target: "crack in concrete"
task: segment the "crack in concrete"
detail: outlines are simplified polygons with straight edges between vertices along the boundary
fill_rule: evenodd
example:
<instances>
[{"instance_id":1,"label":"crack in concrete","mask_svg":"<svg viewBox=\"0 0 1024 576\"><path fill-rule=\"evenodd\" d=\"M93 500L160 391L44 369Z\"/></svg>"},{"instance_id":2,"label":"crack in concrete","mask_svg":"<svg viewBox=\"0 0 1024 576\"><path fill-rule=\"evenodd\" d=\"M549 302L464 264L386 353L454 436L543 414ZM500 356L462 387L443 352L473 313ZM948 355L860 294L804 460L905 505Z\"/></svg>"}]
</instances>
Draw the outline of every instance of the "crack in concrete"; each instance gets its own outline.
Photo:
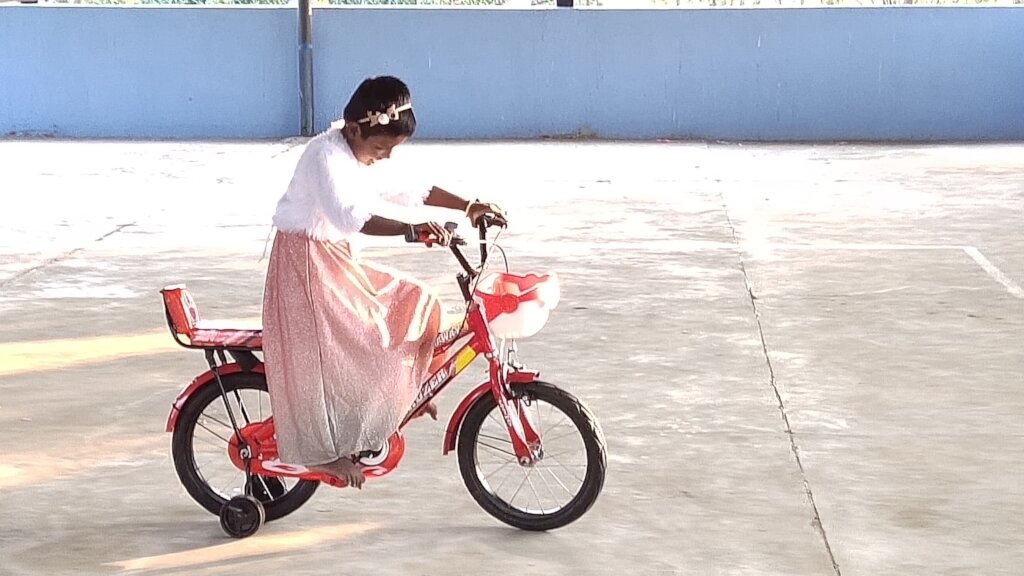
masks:
<instances>
[{"instance_id":1,"label":"crack in concrete","mask_svg":"<svg viewBox=\"0 0 1024 576\"><path fill-rule=\"evenodd\" d=\"M813 512L813 526L821 538L836 576L841 576L841 571L832 549L824 526L821 520L820 513L801 458L799 448L788 415L784 401L779 390L769 352L757 304L757 298L755 294L747 272L735 224L730 216L727 203L723 193L722 198L722 206L729 224L737 251L739 264L751 304L758 330L763 352L769 372L770 383L773 390L789 441L791 450L799 470L805 493Z\"/></svg>"},{"instance_id":2,"label":"crack in concrete","mask_svg":"<svg viewBox=\"0 0 1024 576\"><path fill-rule=\"evenodd\" d=\"M64 260L88 248L89 244L71 250L50 258L17 273L5 280L0 281L0 288L4 288L10 285L33 272ZM135 222L125 224L120 224L110 231L93 240L90 244L99 242L115 234L128 227L135 226Z\"/></svg>"}]
</instances>

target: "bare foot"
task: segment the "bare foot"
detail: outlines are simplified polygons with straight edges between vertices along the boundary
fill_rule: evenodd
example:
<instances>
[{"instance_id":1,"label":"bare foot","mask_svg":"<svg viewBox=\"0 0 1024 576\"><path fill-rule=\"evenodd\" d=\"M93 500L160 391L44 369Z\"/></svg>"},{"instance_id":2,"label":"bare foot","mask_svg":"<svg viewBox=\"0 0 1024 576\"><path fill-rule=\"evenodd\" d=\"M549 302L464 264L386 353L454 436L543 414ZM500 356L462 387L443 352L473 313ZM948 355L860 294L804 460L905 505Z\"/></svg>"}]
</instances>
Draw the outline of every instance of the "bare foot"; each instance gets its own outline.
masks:
<instances>
[{"instance_id":1,"label":"bare foot","mask_svg":"<svg viewBox=\"0 0 1024 576\"><path fill-rule=\"evenodd\" d=\"M360 489L365 481L365 476L359 466L349 458L343 458L329 464L314 466L313 468L319 471L325 472L344 480L348 486Z\"/></svg>"},{"instance_id":2,"label":"bare foot","mask_svg":"<svg viewBox=\"0 0 1024 576\"><path fill-rule=\"evenodd\" d=\"M424 415L430 415L431 418L436 421L437 419L438 411L436 405L432 402L427 402L421 409L414 414L413 418L418 418Z\"/></svg>"},{"instance_id":3,"label":"bare foot","mask_svg":"<svg viewBox=\"0 0 1024 576\"><path fill-rule=\"evenodd\" d=\"M336 475L344 479L350 487L361 488L365 480L365 476L360 468L358 464L347 458L343 458L335 463L336 471Z\"/></svg>"}]
</instances>

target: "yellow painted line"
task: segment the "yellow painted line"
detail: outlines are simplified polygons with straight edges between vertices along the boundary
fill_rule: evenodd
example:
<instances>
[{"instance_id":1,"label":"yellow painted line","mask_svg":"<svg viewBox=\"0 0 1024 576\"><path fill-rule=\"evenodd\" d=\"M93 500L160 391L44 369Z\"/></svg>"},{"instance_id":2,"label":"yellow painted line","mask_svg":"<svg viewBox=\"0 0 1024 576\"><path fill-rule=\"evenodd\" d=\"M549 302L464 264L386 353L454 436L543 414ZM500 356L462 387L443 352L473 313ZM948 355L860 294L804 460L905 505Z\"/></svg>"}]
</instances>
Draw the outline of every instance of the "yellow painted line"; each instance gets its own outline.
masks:
<instances>
[{"instance_id":1,"label":"yellow painted line","mask_svg":"<svg viewBox=\"0 0 1024 576\"><path fill-rule=\"evenodd\" d=\"M114 360L169 352L175 350L186 351L176 344L168 329L158 331L121 335L0 343L0 376L7 376L59 369ZM246 319L230 322L239 326L258 324L259 320Z\"/></svg>"},{"instance_id":2,"label":"yellow painted line","mask_svg":"<svg viewBox=\"0 0 1024 576\"><path fill-rule=\"evenodd\" d=\"M0 492L23 487L33 487L87 473L98 467L125 462L137 462L147 455L151 458L166 458L166 434L148 434L128 439L120 435L113 437L92 437L48 451L26 451L5 454L4 462L0 464Z\"/></svg>"},{"instance_id":3,"label":"yellow painted line","mask_svg":"<svg viewBox=\"0 0 1024 576\"><path fill-rule=\"evenodd\" d=\"M129 335L63 339L8 343L0 344L0 376L15 375L63 368L131 357L172 351L177 346L167 330L158 332Z\"/></svg>"},{"instance_id":4,"label":"yellow painted line","mask_svg":"<svg viewBox=\"0 0 1024 576\"><path fill-rule=\"evenodd\" d=\"M377 525L366 523L329 526L300 531L276 534L257 534L252 537L223 544L166 554L107 563L106 565L119 567L123 571L146 570L162 570L197 566L239 559L244 559L309 548L321 544L346 539L374 529Z\"/></svg>"}]
</instances>

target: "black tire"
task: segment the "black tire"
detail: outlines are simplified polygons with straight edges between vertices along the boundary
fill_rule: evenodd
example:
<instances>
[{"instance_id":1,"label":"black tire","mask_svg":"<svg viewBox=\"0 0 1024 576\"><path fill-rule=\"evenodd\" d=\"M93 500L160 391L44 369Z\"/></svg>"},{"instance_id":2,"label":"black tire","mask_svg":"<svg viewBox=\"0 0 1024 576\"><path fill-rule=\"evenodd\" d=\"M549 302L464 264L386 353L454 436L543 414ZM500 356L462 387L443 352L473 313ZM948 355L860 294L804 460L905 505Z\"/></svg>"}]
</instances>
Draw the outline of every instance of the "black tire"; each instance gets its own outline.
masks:
<instances>
[{"instance_id":1,"label":"black tire","mask_svg":"<svg viewBox=\"0 0 1024 576\"><path fill-rule=\"evenodd\" d=\"M266 521L266 515L265 510L260 501L251 496L235 496L228 500L222 507L219 514L221 527L226 534L234 538L246 538L255 534L263 525Z\"/></svg>"},{"instance_id":2,"label":"black tire","mask_svg":"<svg viewBox=\"0 0 1024 576\"><path fill-rule=\"evenodd\" d=\"M496 494L481 476L476 449L482 427L497 406L492 394L486 394L470 407L460 427L457 448L460 470L464 481L471 495L484 510L502 522L517 528L530 531L546 531L563 527L578 519L590 509L596 501L603 487L607 465L606 446L604 436L593 414L573 395L548 383L536 382L516 388L526 397L547 403L567 416L582 438L586 455L586 472L578 491L570 501L558 510L550 513L533 513L517 508Z\"/></svg>"},{"instance_id":3,"label":"black tire","mask_svg":"<svg viewBox=\"0 0 1024 576\"><path fill-rule=\"evenodd\" d=\"M194 435L199 418L211 403L217 403L222 407L222 398L220 388L214 379L207 384L195 391L181 410L172 438L172 452L175 468L182 484L193 499L211 514L220 515L227 498L209 485L197 468L193 446ZM288 490L278 478L253 476L253 495L263 504L267 522L279 519L295 511L311 498L320 483L315 481L299 480ZM265 375L253 372L226 375L221 379L227 392L238 390L254 390L267 392ZM224 459L228 460L227 445L225 444Z\"/></svg>"}]
</instances>

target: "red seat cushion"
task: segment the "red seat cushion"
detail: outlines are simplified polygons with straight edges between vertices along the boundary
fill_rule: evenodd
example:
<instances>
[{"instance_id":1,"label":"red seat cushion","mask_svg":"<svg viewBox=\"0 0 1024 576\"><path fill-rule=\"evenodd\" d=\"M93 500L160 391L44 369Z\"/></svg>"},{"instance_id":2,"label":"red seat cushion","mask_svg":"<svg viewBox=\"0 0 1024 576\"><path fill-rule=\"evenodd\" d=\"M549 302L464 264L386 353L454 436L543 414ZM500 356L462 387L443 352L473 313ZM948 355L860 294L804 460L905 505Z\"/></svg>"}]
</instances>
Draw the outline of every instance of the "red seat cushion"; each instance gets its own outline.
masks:
<instances>
[{"instance_id":1,"label":"red seat cushion","mask_svg":"<svg viewBox=\"0 0 1024 576\"><path fill-rule=\"evenodd\" d=\"M220 348L228 348L262 350L262 329L232 328L203 328L201 322L193 332L191 342L193 346Z\"/></svg>"}]
</instances>

